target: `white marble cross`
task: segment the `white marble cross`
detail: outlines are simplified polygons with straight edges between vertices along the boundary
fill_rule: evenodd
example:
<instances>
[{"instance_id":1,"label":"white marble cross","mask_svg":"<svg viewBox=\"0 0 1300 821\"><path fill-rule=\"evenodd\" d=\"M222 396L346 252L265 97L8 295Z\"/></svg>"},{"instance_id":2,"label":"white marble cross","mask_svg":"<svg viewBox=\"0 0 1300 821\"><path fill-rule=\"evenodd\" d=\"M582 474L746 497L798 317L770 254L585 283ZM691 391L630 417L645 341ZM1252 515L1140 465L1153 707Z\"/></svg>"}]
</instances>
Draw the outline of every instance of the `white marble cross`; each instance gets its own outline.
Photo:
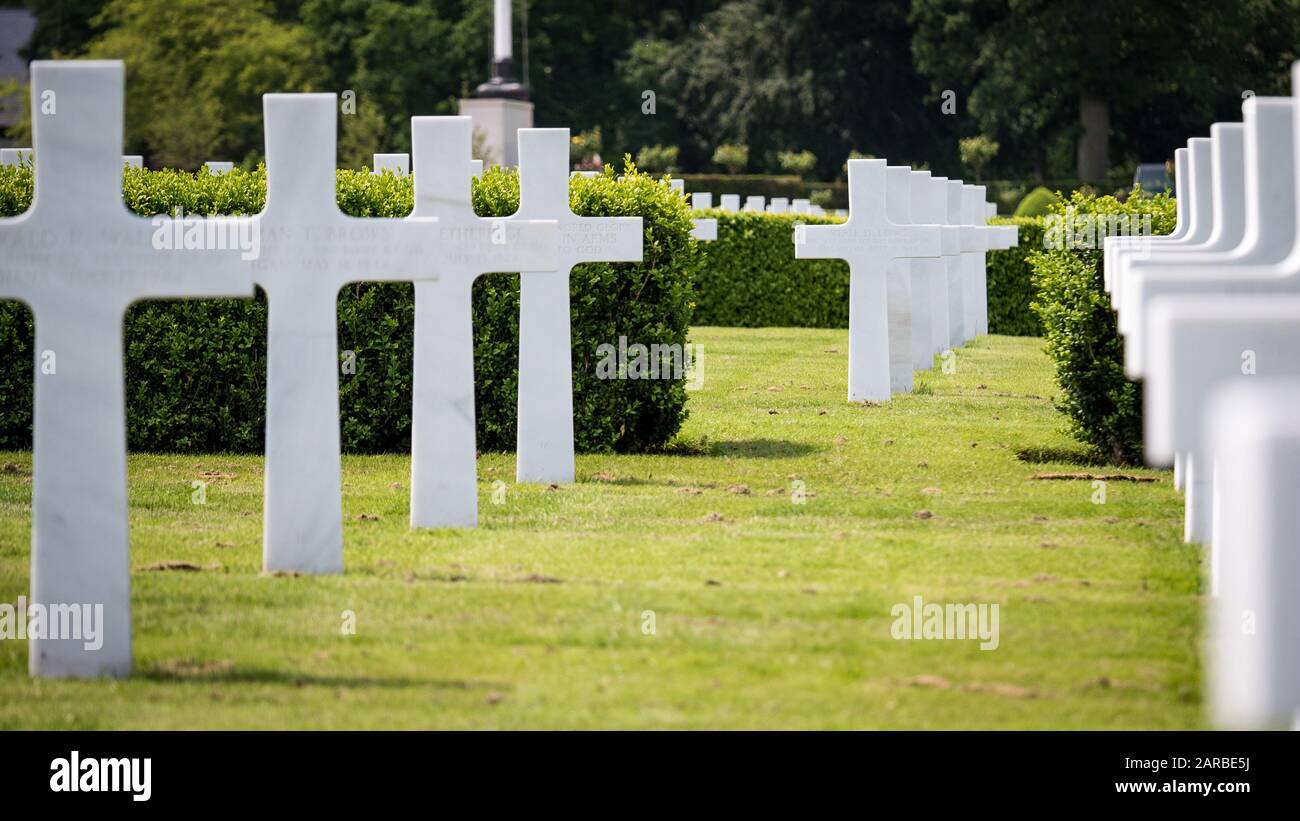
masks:
<instances>
[{"instance_id":1,"label":"white marble cross","mask_svg":"<svg viewBox=\"0 0 1300 821\"><path fill-rule=\"evenodd\" d=\"M567 340L569 309L557 310L555 302L562 297L567 307L567 268L562 268L560 248L571 241L588 254L582 232L558 227L555 218L536 219L537 209L559 213L556 190L560 192L566 210L569 181L567 147L561 153L553 136L541 138L542 150L528 129L520 129L520 209L507 218L479 218L472 208L470 176L464 172L471 153L472 127L470 117L419 117L414 122L434 138L439 154L414 155L415 217L434 216L440 220L440 234L462 242L462 251L439 262L440 282L415 284L414 380L413 385L411 506L411 527L474 527L478 516L472 308L472 284L481 275L492 272L521 272L521 374L526 369L524 358L536 353L535 309L524 306L529 301L557 314L543 321L562 320ZM569 372L569 345L550 349L553 340L543 327L542 350L564 350L544 366ZM549 299L544 289L539 303L526 281L535 274L564 282L563 287L553 281ZM567 397L546 398L546 408L553 408ZM511 237L508 244L497 243L498 237ZM529 390L520 382L521 398Z\"/></svg>"},{"instance_id":2,"label":"white marble cross","mask_svg":"<svg viewBox=\"0 0 1300 821\"><path fill-rule=\"evenodd\" d=\"M1245 190L1244 125L1240 123L1216 123L1211 128L1211 177L1213 188L1213 227L1204 241L1196 244L1162 245L1140 260L1132 254L1120 258L1119 285L1121 292L1117 316L1117 327L1125 337L1126 371L1132 377L1142 376L1135 351L1140 350L1145 319L1144 312L1149 306L1149 300L1134 297L1148 272L1167 264L1214 262L1217 255L1231 251L1240 244L1245 233Z\"/></svg>"},{"instance_id":3,"label":"white marble cross","mask_svg":"<svg viewBox=\"0 0 1300 821\"><path fill-rule=\"evenodd\" d=\"M21 147L19 148L8 148L0 149L0 166L32 166L32 149L29 147Z\"/></svg>"},{"instance_id":4,"label":"white marble cross","mask_svg":"<svg viewBox=\"0 0 1300 821\"><path fill-rule=\"evenodd\" d=\"M927 171L915 171L913 177L912 214L915 222L940 225L942 258L924 258L912 260L914 316L922 319L914 319L913 334L913 352L916 368L927 371L933 367L935 356L947 348L948 331L947 258L960 253L960 228L946 224L946 178L935 178Z\"/></svg>"},{"instance_id":5,"label":"white marble cross","mask_svg":"<svg viewBox=\"0 0 1300 821\"><path fill-rule=\"evenodd\" d=\"M945 257L947 272L949 348L959 348L968 339L964 325L966 314L965 299L967 290L965 283L969 257L980 245L978 237L964 225L964 185L961 180L951 179L947 181L947 200L946 204L947 224L959 228L961 254L954 257Z\"/></svg>"},{"instance_id":6,"label":"white marble cross","mask_svg":"<svg viewBox=\"0 0 1300 821\"><path fill-rule=\"evenodd\" d=\"M965 312L963 323L963 330L968 341L987 332L987 252L993 247L992 238L995 231L988 226L984 207L986 187L968 184L963 187L963 221L975 234L977 251L966 256L966 270L964 278L963 308Z\"/></svg>"},{"instance_id":7,"label":"white marble cross","mask_svg":"<svg viewBox=\"0 0 1300 821\"><path fill-rule=\"evenodd\" d=\"M1207 241L1214 227L1214 195L1211 165L1212 143L1209 138L1194 138L1188 141L1188 170L1185 200L1188 207L1188 231L1179 239L1139 241L1131 240L1117 244L1113 252L1106 283L1112 294L1112 301L1117 313L1123 314L1124 306L1123 273L1126 268L1126 260L1131 256L1145 259L1156 253L1201 245Z\"/></svg>"},{"instance_id":8,"label":"white marble cross","mask_svg":"<svg viewBox=\"0 0 1300 821\"><path fill-rule=\"evenodd\" d=\"M890 395L889 313L886 274L890 261L895 259L939 256L941 252L940 229L936 226L898 225L888 218L886 208L886 162L882 160L854 160L848 162L849 220L839 225L795 226L795 255L797 259L831 258L846 260L850 269L849 372L848 401L887 401Z\"/></svg>"},{"instance_id":9,"label":"white marble cross","mask_svg":"<svg viewBox=\"0 0 1300 821\"><path fill-rule=\"evenodd\" d=\"M1212 590L1218 581L1221 551L1211 541L1215 493L1219 490L1215 476L1218 454L1203 449L1199 437L1206 400L1222 385L1277 376L1300 377L1300 304L1300 294L1207 294L1168 296L1152 308L1151 367L1144 386L1144 453L1149 464L1168 464L1176 452L1187 454L1185 540L1210 545Z\"/></svg>"},{"instance_id":10,"label":"white marble cross","mask_svg":"<svg viewBox=\"0 0 1300 821\"><path fill-rule=\"evenodd\" d=\"M233 171L234 165L233 161L206 161L204 165L205 170L212 175L222 175Z\"/></svg>"},{"instance_id":11,"label":"white marble cross","mask_svg":"<svg viewBox=\"0 0 1300 821\"><path fill-rule=\"evenodd\" d=\"M1192 196L1192 188L1189 182L1190 171L1189 148L1180 148L1175 150L1175 161L1174 198L1176 213L1176 226L1170 234L1147 239L1128 236L1106 236L1103 241L1103 278L1105 290L1111 294L1113 307L1117 301L1117 292L1112 283L1113 270L1117 265L1116 256L1134 241L1158 244L1178 240L1185 236L1189 230L1190 216L1189 200Z\"/></svg>"},{"instance_id":12,"label":"white marble cross","mask_svg":"<svg viewBox=\"0 0 1300 821\"><path fill-rule=\"evenodd\" d=\"M913 295L915 288L911 258L899 258L891 261L886 270L889 331L890 387L893 394L911 393L914 384L913 325L917 318L913 314ZM886 216L889 221L899 226L911 226L916 222L912 216L913 172L909 166L886 166ZM922 316L921 321L928 333L928 324Z\"/></svg>"},{"instance_id":13,"label":"white marble cross","mask_svg":"<svg viewBox=\"0 0 1300 821\"><path fill-rule=\"evenodd\" d=\"M240 259L239 237L248 235L251 220L230 218L188 219L182 248L170 247L178 222L171 217L140 218L128 212L122 203L124 65L117 61L32 62L31 68L32 111L39 112L42 98L56 101L55 112L34 115L35 185L32 207L19 217L0 219L0 293L28 304L35 318L31 603L43 606L102 605L101 646L96 650L81 640L45 638L29 639L29 671L45 677L122 676L131 670L131 637L122 319L128 306L139 300L253 296L252 273Z\"/></svg>"},{"instance_id":14,"label":"white marble cross","mask_svg":"<svg viewBox=\"0 0 1300 821\"><path fill-rule=\"evenodd\" d=\"M1225 556L1219 594L1208 601L1207 693L1212 720L1220 727L1234 729L1293 729L1300 707L1300 569L1300 550L1296 549L1295 533L1300 532L1300 405L1300 383L1293 379L1261 379L1218 391L1207 408L1206 440L1218 457L1216 483L1220 488L1213 541Z\"/></svg>"},{"instance_id":15,"label":"white marble cross","mask_svg":"<svg viewBox=\"0 0 1300 821\"><path fill-rule=\"evenodd\" d=\"M1248 343L1257 336L1261 345L1266 341L1264 320L1285 305L1289 294L1296 294L1296 262L1290 258L1296 248L1297 224L1296 134L1296 107L1292 98L1251 98L1244 107L1243 177L1240 183L1245 206L1239 243L1225 250L1159 255L1126 275L1129 311L1139 315L1140 335L1133 334L1125 369L1146 377L1147 460L1159 465L1174 460L1187 493L1185 535L1189 541L1209 543L1213 515L1214 455L1194 449L1193 435L1203 399L1187 400L1181 389L1189 385L1193 396L1205 397L1209 380L1256 369L1255 357L1262 356L1269 362L1269 373L1286 373L1291 363L1280 361L1276 345L1271 353ZM1189 360L1183 353L1194 349L1199 355ZM1223 186L1227 192L1237 187L1235 182Z\"/></svg>"},{"instance_id":16,"label":"white marble cross","mask_svg":"<svg viewBox=\"0 0 1300 821\"><path fill-rule=\"evenodd\" d=\"M264 526L265 569L321 573L342 571L340 448L336 298L340 287L354 281L416 281L418 333L421 286L467 267L508 263L529 255L554 258L554 225L470 226L439 217L421 190L421 171L427 183L437 183L439 173L453 175L468 189L469 135L466 127L462 144L444 131L436 118L412 118L412 142L416 171L415 211L410 218L352 218L338 211L335 189L337 103L334 94L273 94L263 97L267 135L267 207L261 215L262 256L254 263L257 281L268 298L268 373ZM420 391L421 374L417 347L415 390ZM472 470L473 423L468 444Z\"/></svg>"},{"instance_id":17,"label":"white marble cross","mask_svg":"<svg viewBox=\"0 0 1300 821\"><path fill-rule=\"evenodd\" d=\"M575 265L588 262L641 262L644 225L641 217L578 217L570 209L567 155L570 136L568 128L518 130L521 164L529 170L521 178L521 218L559 220L559 248L556 269L521 276L517 445L516 450L517 482L572 483L575 479L570 288L570 272Z\"/></svg>"}]
</instances>

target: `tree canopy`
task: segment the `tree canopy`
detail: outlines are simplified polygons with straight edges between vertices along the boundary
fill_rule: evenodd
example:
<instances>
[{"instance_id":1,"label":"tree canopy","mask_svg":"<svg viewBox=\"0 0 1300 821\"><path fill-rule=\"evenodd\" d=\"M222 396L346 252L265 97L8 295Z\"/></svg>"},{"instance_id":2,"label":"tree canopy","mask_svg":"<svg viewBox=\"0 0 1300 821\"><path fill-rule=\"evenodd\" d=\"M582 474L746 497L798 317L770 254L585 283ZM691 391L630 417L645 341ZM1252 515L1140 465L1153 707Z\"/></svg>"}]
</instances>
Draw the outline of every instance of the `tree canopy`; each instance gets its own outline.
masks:
<instances>
[{"instance_id":1,"label":"tree canopy","mask_svg":"<svg viewBox=\"0 0 1300 821\"><path fill-rule=\"evenodd\" d=\"M724 143L747 146L749 171L779 172L783 153L810 152L817 159L811 177L835 178L854 150L961 176L959 140L978 136L1002 146L983 175L1026 178L1094 177L1144 161L1158 161L1215 121L1237 119L1243 93L1289 94L1289 66L1300 47L1300 0L908 0L792 2L788 0L611 0L596 7L585 0L523 0L515 3L516 61L535 101L537 125L601 131L605 158L657 146L678 148L677 166L686 171L714 170L713 153ZM485 0L29 0L39 23L26 55L118 57L128 61L128 149L147 154L150 163L191 167L217 157L254 162L262 151L260 93L267 91L352 91L357 107L341 118L340 154L349 166L364 163L372 152L408 150L410 115L455 113L457 101L488 76L491 54L491 4Z\"/></svg>"}]
</instances>

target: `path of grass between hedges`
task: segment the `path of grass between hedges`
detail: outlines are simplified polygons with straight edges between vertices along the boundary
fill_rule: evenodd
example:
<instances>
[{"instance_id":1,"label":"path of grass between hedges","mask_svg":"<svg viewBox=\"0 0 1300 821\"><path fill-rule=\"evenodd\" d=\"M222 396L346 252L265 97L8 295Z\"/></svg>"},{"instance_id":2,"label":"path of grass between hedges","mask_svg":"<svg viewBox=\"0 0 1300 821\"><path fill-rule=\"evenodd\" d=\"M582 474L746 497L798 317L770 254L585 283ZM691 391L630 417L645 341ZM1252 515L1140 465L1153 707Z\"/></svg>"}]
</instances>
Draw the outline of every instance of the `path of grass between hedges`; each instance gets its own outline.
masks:
<instances>
[{"instance_id":1,"label":"path of grass between hedges","mask_svg":"<svg viewBox=\"0 0 1300 821\"><path fill-rule=\"evenodd\" d=\"M882 407L846 404L846 332L837 330L696 328L692 338L705 346L705 389L692 395L683 440L704 445L708 455L581 456L576 485L554 489L514 486L512 454L484 454L479 469L482 526L471 532L412 532L407 529L408 459L402 456L344 458L346 575L327 579L260 576L261 458L133 454L129 462L136 676L129 681L30 681L25 641L0 641L0 728L93 728L289 727L510 728L604 727L721 728L1161 728L1199 725L1200 552L1180 542L1181 505L1167 473L1131 471L1156 483L1109 482L1101 505L1089 480L1035 481L1036 472L1106 471L1076 464L1022 462L1020 449L1067 461L1073 449L1050 402L1052 377L1039 340L991 336L958 353L956 374L919 374L921 390ZM987 652L970 641L892 640L890 607L918 595L926 601L1000 604L1000 646ZM0 480L0 600L15 601L29 586L30 453L8 453ZM209 478L206 505L191 504L191 481ZM356 614L356 636L340 634L345 609ZM150 569L162 562L190 562L198 571ZM790 498L794 479L806 484L804 505ZM507 483L504 504L491 503L495 481Z\"/></svg>"}]
</instances>

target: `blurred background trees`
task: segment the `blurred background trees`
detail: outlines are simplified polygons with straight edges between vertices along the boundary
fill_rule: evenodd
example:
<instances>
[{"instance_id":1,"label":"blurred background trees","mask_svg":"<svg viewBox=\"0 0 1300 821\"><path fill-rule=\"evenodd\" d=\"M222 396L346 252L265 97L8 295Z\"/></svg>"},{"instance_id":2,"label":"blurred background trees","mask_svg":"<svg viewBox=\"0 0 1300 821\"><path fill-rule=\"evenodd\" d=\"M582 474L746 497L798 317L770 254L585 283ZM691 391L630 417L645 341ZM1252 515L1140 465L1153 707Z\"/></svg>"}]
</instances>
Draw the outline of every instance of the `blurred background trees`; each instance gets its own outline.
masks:
<instances>
[{"instance_id":1,"label":"blurred background trees","mask_svg":"<svg viewBox=\"0 0 1300 821\"><path fill-rule=\"evenodd\" d=\"M789 2L785 0L606 0L518 0L515 4L516 62L533 95L538 126L566 126L600 142L584 159L642 156L658 169L698 172L724 167L832 181L843 177L843 161L854 151L902 164L925 163L937 174L1024 180L1105 179L1145 161L1161 161L1216 120L1238 119L1243 94L1290 94L1289 66L1300 48L1300 0L910 0ZM374 151L408 151L410 115L447 114L489 74L491 5L487 0L26 0L38 22L25 57L83 56L124 58L128 65L128 151L146 154L150 164L193 168L216 156L252 163L261 157L261 93L268 90L352 92L355 106L340 118L340 156L345 165L364 165ZM735 148L747 149L737 167Z\"/></svg>"}]
</instances>

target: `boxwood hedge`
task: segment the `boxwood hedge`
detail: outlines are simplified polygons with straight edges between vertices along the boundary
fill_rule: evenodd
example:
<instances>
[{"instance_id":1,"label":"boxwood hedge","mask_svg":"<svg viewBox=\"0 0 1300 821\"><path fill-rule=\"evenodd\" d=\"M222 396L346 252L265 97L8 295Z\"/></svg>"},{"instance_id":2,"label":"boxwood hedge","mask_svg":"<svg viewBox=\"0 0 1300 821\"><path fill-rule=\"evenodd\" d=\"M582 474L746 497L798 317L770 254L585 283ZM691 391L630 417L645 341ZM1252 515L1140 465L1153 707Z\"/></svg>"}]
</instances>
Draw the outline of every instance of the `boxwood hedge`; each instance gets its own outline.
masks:
<instances>
[{"instance_id":1,"label":"boxwood hedge","mask_svg":"<svg viewBox=\"0 0 1300 821\"><path fill-rule=\"evenodd\" d=\"M795 260L792 238L795 223L830 224L841 220L807 215L712 211L707 215L718 219L718 241L704 245L705 261L696 279L696 324L747 327L805 327L846 328L848 321L848 266L840 260ZM1029 250L1041 244L1043 220L1032 218L995 218L992 223L1019 226L1020 246L1007 250L988 253L988 292L990 333L1033 336L1041 335L1041 324L1029 307L1033 294L1030 268L1026 259Z\"/></svg>"},{"instance_id":2,"label":"boxwood hedge","mask_svg":"<svg viewBox=\"0 0 1300 821\"><path fill-rule=\"evenodd\" d=\"M1142 454L1141 385L1126 379L1123 369L1123 345L1117 331L1115 314L1103 286L1102 237L1120 225L1113 217L1142 220L1150 216L1150 234L1169 234L1176 221L1175 200L1163 193L1151 198L1131 196L1124 203L1111 196L1098 197L1091 193L1076 191L1070 198L1052 206L1056 226L1072 221L1072 242L1066 242L1066 232L1050 223L1045 227L1050 243L1040 244L1028 255L1037 292L1032 306L1044 325L1047 353L1053 361L1061 394L1055 404L1067 416L1069 432L1110 462L1119 465L1140 463Z\"/></svg>"},{"instance_id":3,"label":"boxwood hedge","mask_svg":"<svg viewBox=\"0 0 1300 821\"><path fill-rule=\"evenodd\" d=\"M686 203L661 182L630 167L624 175L574 179L570 186L571 209L581 216L643 216L644 262L576 266L571 278L575 437L579 450L640 450L662 445L676 433L686 415L684 380L598 380L595 367L597 346L626 337L631 342L685 345L692 312L691 284L699 259ZM263 442L267 304L260 289L255 299L149 302L133 305L125 319L128 443L137 450L204 452L257 452ZM400 452L409 450L414 289L408 284L362 284L345 287L338 299L338 346L355 354L355 373L340 372L342 443L349 452ZM518 320L518 274L494 274L479 278L473 295L478 447L487 450L513 449L515 436ZM264 208L265 169L221 175L127 169L124 181L125 205L137 214L253 214ZM0 448L30 448L33 345L31 314L17 302L0 302L0 342L7 354L0 366ZM401 217L413 208L411 178L339 170L337 188L340 210L355 217ZM474 186L474 207L481 216L506 216L518 209L518 177L510 171L490 168ZM31 204L32 177L29 169L0 168L0 217L20 214Z\"/></svg>"}]
</instances>

